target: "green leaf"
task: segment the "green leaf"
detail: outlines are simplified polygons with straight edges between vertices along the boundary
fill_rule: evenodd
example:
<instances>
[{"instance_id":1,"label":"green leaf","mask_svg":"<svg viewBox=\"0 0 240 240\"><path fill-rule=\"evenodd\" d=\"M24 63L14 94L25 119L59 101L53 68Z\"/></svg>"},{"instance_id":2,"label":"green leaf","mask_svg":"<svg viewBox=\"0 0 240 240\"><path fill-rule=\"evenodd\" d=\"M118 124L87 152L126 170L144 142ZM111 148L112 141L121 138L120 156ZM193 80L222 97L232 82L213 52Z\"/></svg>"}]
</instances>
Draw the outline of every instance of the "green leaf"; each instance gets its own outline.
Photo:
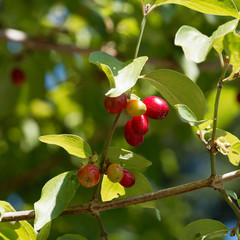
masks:
<instances>
[{"instance_id":1,"label":"green leaf","mask_svg":"<svg viewBox=\"0 0 240 240\"><path fill-rule=\"evenodd\" d=\"M117 197L121 196L125 195L125 191L123 186L122 186L118 183L114 183L110 181L106 175L105 176L104 174L103 179L101 186L101 195L102 201L110 201L115 198L119 198Z\"/></svg>"},{"instance_id":2,"label":"green leaf","mask_svg":"<svg viewBox=\"0 0 240 240\"><path fill-rule=\"evenodd\" d=\"M4 222L0 224L0 239L17 239L32 240L36 240L36 235L32 226L26 221L20 221L16 222ZM6 212L15 212L15 210L9 203L4 201L0 201L0 207Z\"/></svg>"},{"instance_id":3,"label":"green leaf","mask_svg":"<svg viewBox=\"0 0 240 240\"><path fill-rule=\"evenodd\" d=\"M36 214L34 226L35 230L39 230L46 224L61 214L62 212L68 205L74 196L79 186L79 185L75 171L68 171L70 172L65 172L53 178L46 183L43 187L40 200L34 204L34 208Z\"/></svg>"},{"instance_id":4,"label":"green leaf","mask_svg":"<svg viewBox=\"0 0 240 240\"><path fill-rule=\"evenodd\" d=\"M137 81L141 71L144 65L148 58L144 56L145 57L139 57L135 59L126 62L122 62L118 60L112 56L104 52L94 52L92 53L91 53L89 58L89 62L95 64L102 70L103 70L108 78L110 85L110 90L105 94L108 96L113 97L117 97L131 88L135 85Z\"/></svg>"},{"instance_id":5,"label":"green leaf","mask_svg":"<svg viewBox=\"0 0 240 240\"><path fill-rule=\"evenodd\" d=\"M240 162L240 141L239 141L235 143L230 147L228 155L229 160L233 165L238 166Z\"/></svg>"},{"instance_id":6,"label":"green leaf","mask_svg":"<svg viewBox=\"0 0 240 240\"><path fill-rule=\"evenodd\" d=\"M144 175L136 170L131 170L130 172L134 175L135 179L135 183L132 187L128 188L125 188L125 195L120 197L121 198L125 198L140 195L146 193L152 192L152 188L150 184ZM152 208L156 209L156 204L154 201L150 201L152 202L149 202L138 204L138 206L146 208Z\"/></svg>"},{"instance_id":7,"label":"green leaf","mask_svg":"<svg viewBox=\"0 0 240 240\"><path fill-rule=\"evenodd\" d=\"M189 224L184 228L180 234L179 240L196 240L207 239L211 239L214 237L218 237L226 235L228 231L227 227L222 223L218 221L209 219L202 219L193 222Z\"/></svg>"},{"instance_id":8,"label":"green leaf","mask_svg":"<svg viewBox=\"0 0 240 240\"><path fill-rule=\"evenodd\" d=\"M232 66L232 72L228 78L229 79L231 80L236 72L240 71L240 47L239 49L240 43L240 36L239 34L231 33L224 38L224 49L229 57L230 57L230 63Z\"/></svg>"},{"instance_id":9,"label":"green leaf","mask_svg":"<svg viewBox=\"0 0 240 240\"><path fill-rule=\"evenodd\" d=\"M65 234L65 235L58 237L57 240L86 240L88 239L80 235L76 234Z\"/></svg>"},{"instance_id":10,"label":"green leaf","mask_svg":"<svg viewBox=\"0 0 240 240\"><path fill-rule=\"evenodd\" d=\"M80 137L75 135L68 134L64 134L60 135L49 135L41 136L40 135L39 140L45 143L57 145L65 149L69 154L74 155L81 158L86 158L90 156L92 154L90 146Z\"/></svg>"},{"instance_id":11,"label":"green leaf","mask_svg":"<svg viewBox=\"0 0 240 240\"><path fill-rule=\"evenodd\" d=\"M225 137L226 141L226 142L231 144L231 147L227 150L229 150L229 153L227 155L229 159L229 160L232 164L236 166L239 165L240 159L240 142L238 138L230 133L226 131L221 129L217 129L216 132L216 139L221 136ZM212 129L206 132L206 136L207 138L211 138L212 133Z\"/></svg>"},{"instance_id":12,"label":"green leaf","mask_svg":"<svg viewBox=\"0 0 240 240\"><path fill-rule=\"evenodd\" d=\"M173 4L171 3L182 5L189 8L199 12L210 14L227 16L231 16L236 18L240 18L239 9L240 9L240 5L239 1L229 0L220 0L222 1L216 0L210 0L212 1L206 0L157 0L155 2L155 7L165 4ZM147 0L143 1L146 3L150 2L153 3L153 1L151 0Z\"/></svg>"},{"instance_id":13,"label":"green leaf","mask_svg":"<svg viewBox=\"0 0 240 240\"><path fill-rule=\"evenodd\" d=\"M205 111L206 107L206 101L203 93L199 87L191 80L183 74L177 72L172 70L165 69L161 69L152 72L143 76L142 78L150 82L170 104L174 107L178 104L183 104L187 105L196 116L199 121L204 118Z\"/></svg>"},{"instance_id":14,"label":"green leaf","mask_svg":"<svg viewBox=\"0 0 240 240\"><path fill-rule=\"evenodd\" d=\"M147 160L143 157L135 153L131 152L131 151L116 147L110 147L108 150L106 158L110 160L111 163L116 163L120 164L123 168L130 169L140 169L149 167L152 163L148 160Z\"/></svg>"},{"instance_id":15,"label":"green leaf","mask_svg":"<svg viewBox=\"0 0 240 240\"><path fill-rule=\"evenodd\" d=\"M49 222L43 226L39 232L38 234L37 232L37 240L47 240L50 233L51 225L51 221Z\"/></svg>"},{"instance_id":16,"label":"green leaf","mask_svg":"<svg viewBox=\"0 0 240 240\"><path fill-rule=\"evenodd\" d=\"M197 126L205 122L206 122L210 121L208 119L206 120L202 120L198 121L195 115L189 108L189 107L183 104L177 104L176 107L177 111L179 116L182 121L187 123L191 125L192 126Z\"/></svg>"},{"instance_id":17,"label":"green leaf","mask_svg":"<svg viewBox=\"0 0 240 240\"><path fill-rule=\"evenodd\" d=\"M175 45L181 46L183 49L186 58L197 63L203 62L206 59L207 55L213 46L213 45L216 40L216 50L221 51L222 49L220 40L223 40L223 36L224 36L230 32L234 31L237 26L238 22L238 20L237 19L228 22L218 27L218 29L214 32L213 32L212 36L208 37L200 32L196 29L192 27L188 26L182 26L178 31L176 34L175 41Z\"/></svg>"},{"instance_id":18,"label":"green leaf","mask_svg":"<svg viewBox=\"0 0 240 240\"><path fill-rule=\"evenodd\" d=\"M237 194L235 192L231 190L225 190L227 194L236 200L238 200Z\"/></svg>"}]
</instances>

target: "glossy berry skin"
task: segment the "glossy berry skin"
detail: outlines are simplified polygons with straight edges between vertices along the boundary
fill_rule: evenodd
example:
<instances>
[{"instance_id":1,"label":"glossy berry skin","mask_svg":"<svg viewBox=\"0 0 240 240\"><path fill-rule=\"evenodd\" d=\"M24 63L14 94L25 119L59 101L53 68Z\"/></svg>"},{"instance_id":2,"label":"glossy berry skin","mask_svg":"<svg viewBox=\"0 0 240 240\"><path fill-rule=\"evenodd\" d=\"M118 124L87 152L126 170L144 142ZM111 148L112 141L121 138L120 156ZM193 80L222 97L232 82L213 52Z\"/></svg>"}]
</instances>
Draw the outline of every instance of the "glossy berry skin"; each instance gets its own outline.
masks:
<instances>
[{"instance_id":1,"label":"glossy berry skin","mask_svg":"<svg viewBox=\"0 0 240 240\"><path fill-rule=\"evenodd\" d=\"M145 104L140 100L135 99L133 100L128 101L126 109L127 114L134 116L138 116L143 115L146 111L147 109Z\"/></svg>"},{"instance_id":2,"label":"glossy berry skin","mask_svg":"<svg viewBox=\"0 0 240 240\"><path fill-rule=\"evenodd\" d=\"M166 102L162 99L156 96L150 96L146 98L143 101L147 107L147 110L145 114L148 117L154 119L162 120L163 119L167 116L169 109L169 108Z\"/></svg>"},{"instance_id":3,"label":"glossy berry skin","mask_svg":"<svg viewBox=\"0 0 240 240\"><path fill-rule=\"evenodd\" d=\"M107 111L112 114L120 113L122 110L126 108L127 104L127 98L125 93L123 93L123 94L117 97L106 97L104 103L104 105Z\"/></svg>"},{"instance_id":4,"label":"glossy berry skin","mask_svg":"<svg viewBox=\"0 0 240 240\"><path fill-rule=\"evenodd\" d=\"M120 184L124 187L128 188L134 185L135 183L135 179L134 175L130 172L124 169L123 170L123 177L121 181L120 180Z\"/></svg>"},{"instance_id":5,"label":"glossy berry skin","mask_svg":"<svg viewBox=\"0 0 240 240\"><path fill-rule=\"evenodd\" d=\"M132 126L131 120L129 120L126 124L124 130L124 132L125 138L128 144L132 146L138 146L142 144L144 139L144 136L142 135L140 135L134 132L134 129L133 131L131 124Z\"/></svg>"},{"instance_id":6,"label":"glossy berry skin","mask_svg":"<svg viewBox=\"0 0 240 240\"><path fill-rule=\"evenodd\" d=\"M24 83L25 79L25 75L23 71L22 70L18 68L14 68L11 73L11 77L13 84L19 86Z\"/></svg>"},{"instance_id":7,"label":"glossy berry skin","mask_svg":"<svg viewBox=\"0 0 240 240\"><path fill-rule=\"evenodd\" d=\"M95 165L91 164L89 164L84 166L79 170L78 175L78 180L80 184L84 187L85 187L89 188L94 186L98 183L100 178L100 174L98 169Z\"/></svg>"},{"instance_id":8,"label":"glossy berry skin","mask_svg":"<svg viewBox=\"0 0 240 240\"><path fill-rule=\"evenodd\" d=\"M148 132L149 128L149 123L148 119L146 115L142 115L140 116L133 116L131 122L131 126L135 133L136 133L140 135L144 135Z\"/></svg>"},{"instance_id":9,"label":"glossy berry skin","mask_svg":"<svg viewBox=\"0 0 240 240\"><path fill-rule=\"evenodd\" d=\"M110 164L107 169L107 176L110 181L114 183L120 182L123 176L123 171L122 167L118 164L114 163L112 164Z\"/></svg>"}]
</instances>

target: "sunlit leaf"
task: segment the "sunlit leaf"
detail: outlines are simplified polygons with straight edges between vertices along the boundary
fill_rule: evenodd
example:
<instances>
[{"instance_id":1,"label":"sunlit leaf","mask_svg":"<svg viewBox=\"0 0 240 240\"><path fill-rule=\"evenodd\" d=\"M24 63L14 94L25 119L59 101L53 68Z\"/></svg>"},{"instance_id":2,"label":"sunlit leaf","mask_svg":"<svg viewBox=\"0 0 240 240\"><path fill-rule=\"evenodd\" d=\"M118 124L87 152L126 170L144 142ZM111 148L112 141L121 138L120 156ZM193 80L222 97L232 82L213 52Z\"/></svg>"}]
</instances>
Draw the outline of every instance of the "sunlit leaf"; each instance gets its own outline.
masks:
<instances>
[{"instance_id":1,"label":"sunlit leaf","mask_svg":"<svg viewBox=\"0 0 240 240\"><path fill-rule=\"evenodd\" d=\"M144 4L150 3L152 6L155 2L155 7L165 4L170 4L172 3L182 5L191 9L204 13L217 15L230 16L237 18L240 18L239 9L240 9L240 5L239 1L229 0L220 0L222 1L216 0L210 0L212 1L206 0L183 0L185 1L179 0L155 0L157 1L149 0L144 0Z\"/></svg>"},{"instance_id":2,"label":"sunlit leaf","mask_svg":"<svg viewBox=\"0 0 240 240\"><path fill-rule=\"evenodd\" d=\"M34 208L36 214L34 226L35 230L41 229L42 227L53 219L60 215L62 211L66 208L74 196L77 189L78 189L79 185L76 174L75 175L73 170L69 172L65 172L58 175L47 182L43 187L40 200L34 204Z\"/></svg>"},{"instance_id":3,"label":"sunlit leaf","mask_svg":"<svg viewBox=\"0 0 240 240\"><path fill-rule=\"evenodd\" d=\"M106 175L104 175L103 180L101 186L101 195L102 201L109 201L120 196L121 196L125 195L125 191L123 186L122 186L118 183L114 183L110 181Z\"/></svg>"},{"instance_id":4,"label":"sunlit leaf","mask_svg":"<svg viewBox=\"0 0 240 240\"><path fill-rule=\"evenodd\" d=\"M116 147L110 147L108 150L107 155L106 157L113 163L117 163L121 165L123 167L129 169L140 169L149 167L152 163L148 160L147 160L143 157L135 153L131 152L131 151Z\"/></svg>"},{"instance_id":5,"label":"sunlit leaf","mask_svg":"<svg viewBox=\"0 0 240 240\"><path fill-rule=\"evenodd\" d=\"M0 239L17 239L32 240L36 240L36 235L32 226L26 221L18 221L14 222L4 222L0 224ZM0 207L6 212L15 212L15 210L9 203L4 201L0 201Z\"/></svg>"},{"instance_id":6,"label":"sunlit leaf","mask_svg":"<svg viewBox=\"0 0 240 240\"><path fill-rule=\"evenodd\" d=\"M122 62L118 60L112 56L104 52L94 52L90 54L89 61L90 62L97 65L98 67L104 71L109 81L110 85L110 90L105 94L111 97L115 97L120 95L128 90L133 87L136 83L143 67L148 58L144 56L145 57L139 57L135 59L131 60L127 62Z\"/></svg>"},{"instance_id":7,"label":"sunlit leaf","mask_svg":"<svg viewBox=\"0 0 240 240\"><path fill-rule=\"evenodd\" d=\"M218 221L209 219L202 219L193 222L187 225L181 232L179 238L179 240L194 240L207 239L211 239L215 237L218 237L226 235L228 232L228 230L226 226L222 223Z\"/></svg>"},{"instance_id":8,"label":"sunlit leaf","mask_svg":"<svg viewBox=\"0 0 240 240\"><path fill-rule=\"evenodd\" d=\"M177 72L172 70L164 69L160 69L147 74L142 77L145 80L149 81L160 93L166 100L169 103L174 107L178 104L183 104L187 105L196 116L197 120L200 120L204 118L205 111L206 107L206 101L203 93L199 87L191 80L183 74Z\"/></svg>"},{"instance_id":9,"label":"sunlit leaf","mask_svg":"<svg viewBox=\"0 0 240 240\"><path fill-rule=\"evenodd\" d=\"M240 142L238 138L232 134L226 131L221 129L217 129L216 132L216 139L219 137L225 137L226 141L226 143L228 143L231 145L229 149L228 148L229 152L227 155L229 159L229 160L232 164L238 166L240 162ZM208 130L205 137L207 138L211 138L212 130L213 129L209 130Z\"/></svg>"},{"instance_id":10,"label":"sunlit leaf","mask_svg":"<svg viewBox=\"0 0 240 240\"><path fill-rule=\"evenodd\" d=\"M68 153L76 156L82 158L86 158L90 156L92 154L90 146L80 137L75 135L67 134L62 134L57 135L49 135L41 136L40 135L39 140L45 143L56 145L64 148Z\"/></svg>"},{"instance_id":11,"label":"sunlit leaf","mask_svg":"<svg viewBox=\"0 0 240 240\"><path fill-rule=\"evenodd\" d=\"M240 141L237 142L230 147L228 155L229 160L233 165L238 166L240 162Z\"/></svg>"},{"instance_id":12,"label":"sunlit leaf","mask_svg":"<svg viewBox=\"0 0 240 240\"><path fill-rule=\"evenodd\" d=\"M192 27L188 26L182 26L178 31L176 34L175 41L175 45L181 46L183 49L186 58L197 63L199 63L205 60L215 41L219 40L223 40L222 36L224 36L230 32L234 31L237 26L238 22L238 20L232 20L218 27L218 29L209 37L203 34L196 29ZM215 44L217 44L216 50L222 50L219 41Z\"/></svg>"},{"instance_id":13,"label":"sunlit leaf","mask_svg":"<svg viewBox=\"0 0 240 240\"><path fill-rule=\"evenodd\" d=\"M86 240L88 239L80 235L76 234L65 234L65 235L58 237L57 240Z\"/></svg>"},{"instance_id":14,"label":"sunlit leaf","mask_svg":"<svg viewBox=\"0 0 240 240\"><path fill-rule=\"evenodd\" d=\"M232 66L232 72L230 76L227 78L231 80L231 79L234 75L236 72L240 71L240 36L239 34L231 33L224 38L224 49L229 57L230 57L230 63Z\"/></svg>"}]
</instances>

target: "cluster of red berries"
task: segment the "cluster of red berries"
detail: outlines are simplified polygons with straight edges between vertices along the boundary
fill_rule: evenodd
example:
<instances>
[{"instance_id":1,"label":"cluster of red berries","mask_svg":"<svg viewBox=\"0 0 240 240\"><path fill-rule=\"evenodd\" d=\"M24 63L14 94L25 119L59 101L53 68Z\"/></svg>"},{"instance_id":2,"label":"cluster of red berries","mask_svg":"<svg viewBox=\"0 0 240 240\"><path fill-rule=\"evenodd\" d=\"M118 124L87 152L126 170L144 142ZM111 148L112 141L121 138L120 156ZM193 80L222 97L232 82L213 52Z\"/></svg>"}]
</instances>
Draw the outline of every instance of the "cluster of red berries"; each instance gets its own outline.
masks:
<instances>
[{"instance_id":1,"label":"cluster of red berries","mask_svg":"<svg viewBox=\"0 0 240 240\"><path fill-rule=\"evenodd\" d=\"M162 120L167 116L169 109L167 103L162 99L156 96L150 96L146 98L142 101L135 96L133 99L127 100L127 96L124 92L123 94L117 97L106 97L104 103L106 109L109 113L114 114L119 113L126 108L126 113L132 116L132 119L127 122L125 126L124 132L125 138L129 145L134 146L138 146L142 144L144 139L144 135L148 132L149 128L149 123L148 118Z\"/></svg>"},{"instance_id":2,"label":"cluster of red berries","mask_svg":"<svg viewBox=\"0 0 240 240\"><path fill-rule=\"evenodd\" d=\"M23 84L25 80L25 75L23 71L19 68L14 68L11 73L11 79L14 85L19 86Z\"/></svg>"},{"instance_id":3,"label":"cluster of red berries","mask_svg":"<svg viewBox=\"0 0 240 240\"><path fill-rule=\"evenodd\" d=\"M135 181L135 179L134 175L130 172L122 168L119 164L113 163L109 164L105 172L108 178L111 182L115 183L119 182L122 186L128 188L134 185ZM84 166L78 171L78 180L81 185L88 188L94 186L98 183L100 179L100 175L99 170L94 164L88 164Z\"/></svg>"}]
</instances>

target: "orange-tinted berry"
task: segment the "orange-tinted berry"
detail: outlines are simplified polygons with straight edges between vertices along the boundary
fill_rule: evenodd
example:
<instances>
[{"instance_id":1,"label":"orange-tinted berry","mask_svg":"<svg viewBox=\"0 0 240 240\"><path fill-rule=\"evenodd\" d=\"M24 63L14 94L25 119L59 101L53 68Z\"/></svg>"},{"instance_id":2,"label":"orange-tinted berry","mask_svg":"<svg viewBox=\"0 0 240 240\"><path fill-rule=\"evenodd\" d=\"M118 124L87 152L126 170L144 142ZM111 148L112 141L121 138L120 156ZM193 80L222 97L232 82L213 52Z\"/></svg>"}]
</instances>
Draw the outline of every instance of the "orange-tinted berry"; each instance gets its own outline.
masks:
<instances>
[{"instance_id":1,"label":"orange-tinted berry","mask_svg":"<svg viewBox=\"0 0 240 240\"><path fill-rule=\"evenodd\" d=\"M146 106L141 100L133 99L134 100L130 100L127 104L126 110L127 114L134 116L138 116L143 115L146 111L147 110Z\"/></svg>"},{"instance_id":2,"label":"orange-tinted berry","mask_svg":"<svg viewBox=\"0 0 240 240\"><path fill-rule=\"evenodd\" d=\"M118 164L116 163L112 163L114 164L110 164L107 169L107 176L110 181L115 183L120 182L123 176L123 171L122 167Z\"/></svg>"},{"instance_id":3,"label":"orange-tinted berry","mask_svg":"<svg viewBox=\"0 0 240 240\"><path fill-rule=\"evenodd\" d=\"M87 188L95 186L99 181L100 177L100 174L98 169L95 165L91 164L89 164L84 166L79 170L78 175L78 180L80 184L84 187L88 187Z\"/></svg>"}]
</instances>

